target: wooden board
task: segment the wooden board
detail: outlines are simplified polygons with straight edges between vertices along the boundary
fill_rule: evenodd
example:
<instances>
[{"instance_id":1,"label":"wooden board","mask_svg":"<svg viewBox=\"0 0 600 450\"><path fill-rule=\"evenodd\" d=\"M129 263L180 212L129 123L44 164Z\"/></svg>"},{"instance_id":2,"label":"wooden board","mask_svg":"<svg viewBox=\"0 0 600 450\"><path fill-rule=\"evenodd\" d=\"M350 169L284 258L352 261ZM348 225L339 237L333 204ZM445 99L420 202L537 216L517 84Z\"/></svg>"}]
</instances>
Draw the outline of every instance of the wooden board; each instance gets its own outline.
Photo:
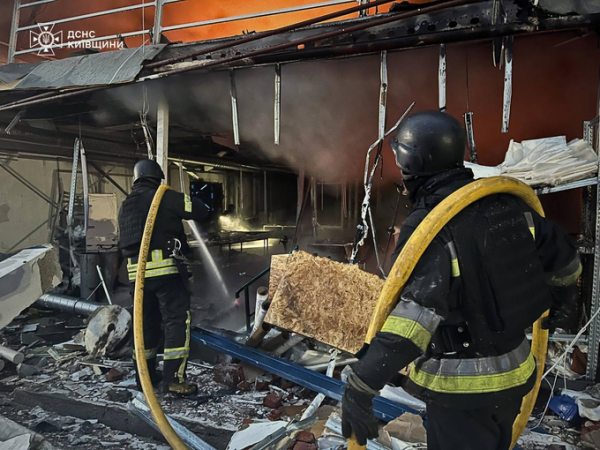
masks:
<instances>
[{"instance_id":1,"label":"wooden board","mask_svg":"<svg viewBox=\"0 0 600 450\"><path fill-rule=\"evenodd\" d=\"M270 274L269 283L268 300L270 303L273 299L281 280L284 276L287 260L290 256L290 254L282 254L280 255L273 255L271 258Z\"/></svg>"},{"instance_id":2,"label":"wooden board","mask_svg":"<svg viewBox=\"0 0 600 450\"><path fill-rule=\"evenodd\" d=\"M316 257L301 251L288 255L281 255L272 259L271 276L275 275L271 288L275 287L272 302L265 320L269 324L295 332L354 354L362 347L373 311L384 281L375 275L361 270L356 266L332 261L326 258ZM273 273L273 262L275 262L275 273Z\"/></svg>"}]
</instances>

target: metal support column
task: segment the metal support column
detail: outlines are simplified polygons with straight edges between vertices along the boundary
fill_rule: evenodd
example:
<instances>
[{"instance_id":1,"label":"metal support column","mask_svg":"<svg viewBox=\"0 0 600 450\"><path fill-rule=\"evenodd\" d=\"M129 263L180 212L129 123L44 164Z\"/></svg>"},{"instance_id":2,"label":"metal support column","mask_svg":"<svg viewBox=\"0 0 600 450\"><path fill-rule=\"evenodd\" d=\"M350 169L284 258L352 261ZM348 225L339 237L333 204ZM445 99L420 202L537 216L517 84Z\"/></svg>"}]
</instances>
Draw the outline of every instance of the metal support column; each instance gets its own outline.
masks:
<instances>
[{"instance_id":1,"label":"metal support column","mask_svg":"<svg viewBox=\"0 0 600 450\"><path fill-rule=\"evenodd\" d=\"M165 177L164 184L169 184L169 175L168 168L169 164L168 160L169 150L168 152L169 138L169 106L166 98L163 97L159 102L158 106L157 119L157 161L163 171Z\"/></svg>"},{"instance_id":2,"label":"metal support column","mask_svg":"<svg viewBox=\"0 0 600 450\"><path fill-rule=\"evenodd\" d=\"M475 163L478 161L476 145L474 136L473 117L473 113L470 111L464 114L465 127L467 138L467 145L469 149L469 158L470 162Z\"/></svg>"},{"instance_id":3,"label":"metal support column","mask_svg":"<svg viewBox=\"0 0 600 450\"><path fill-rule=\"evenodd\" d=\"M184 173L183 166L182 162L180 161L178 165L179 170L180 186L180 191L185 194L187 193Z\"/></svg>"},{"instance_id":4,"label":"metal support column","mask_svg":"<svg viewBox=\"0 0 600 450\"><path fill-rule=\"evenodd\" d=\"M311 178L311 197L312 213L312 217L313 237L317 237L317 227L318 223L317 206L318 208L317 201L317 184L316 179L313 175Z\"/></svg>"},{"instance_id":5,"label":"metal support column","mask_svg":"<svg viewBox=\"0 0 600 450\"><path fill-rule=\"evenodd\" d=\"M244 198L243 177L243 172L240 168L240 172L239 183L240 183L239 190L240 201L239 203L240 211L240 215L242 215L244 210Z\"/></svg>"},{"instance_id":6,"label":"metal support column","mask_svg":"<svg viewBox=\"0 0 600 450\"><path fill-rule=\"evenodd\" d=\"M263 172L264 188L264 196L263 201L265 220L267 224L269 222L268 217L268 197L267 176L267 172L265 171Z\"/></svg>"},{"instance_id":7,"label":"metal support column","mask_svg":"<svg viewBox=\"0 0 600 450\"><path fill-rule=\"evenodd\" d=\"M165 1L163 0L156 0L156 5L154 25L153 29L152 44L157 45L161 43L162 31L162 25L163 9Z\"/></svg>"},{"instance_id":8,"label":"metal support column","mask_svg":"<svg viewBox=\"0 0 600 450\"><path fill-rule=\"evenodd\" d=\"M281 68L278 63L275 67L275 86L274 109L274 144L279 146L280 140L280 125L281 103Z\"/></svg>"},{"instance_id":9,"label":"metal support column","mask_svg":"<svg viewBox=\"0 0 600 450\"><path fill-rule=\"evenodd\" d=\"M11 30L9 40L8 54L7 59L7 63L10 64L14 63L18 34L17 30L19 25L20 19L20 11L21 7L20 0L14 0L13 15L12 14Z\"/></svg>"},{"instance_id":10,"label":"metal support column","mask_svg":"<svg viewBox=\"0 0 600 450\"><path fill-rule=\"evenodd\" d=\"M300 169L297 180L297 211L296 220L299 220L302 209L304 193L305 187L304 188L305 180L305 173L304 169Z\"/></svg>"},{"instance_id":11,"label":"metal support column","mask_svg":"<svg viewBox=\"0 0 600 450\"><path fill-rule=\"evenodd\" d=\"M230 69L230 92L232 111L233 132L234 136L234 141L235 145L240 145L239 123L238 118L237 95L236 85L235 80L235 73L233 69Z\"/></svg>"},{"instance_id":12,"label":"metal support column","mask_svg":"<svg viewBox=\"0 0 600 450\"><path fill-rule=\"evenodd\" d=\"M387 96L388 88L387 61L387 51L382 51L380 58L380 88L379 111L379 125L378 136L381 141L384 137L385 133L386 117Z\"/></svg>"},{"instance_id":13,"label":"metal support column","mask_svg":"<svg viewBox=\"0 0 600 450\"><path fill-rule=\"evenodd\" d=\"M501 132L504 133L508 133L512 96L512 79L513 57L513 52L514 36L508 36L506 41L505 56L505 67L504 86L503 109L502 127Z\"/></svg>"},{"instance_id":14,"label":"metal support column","mask_svg":"<svg viewBox=\"0 0 600 450\"><path fill-rule=\"evenodd\" d=\"M438 80L438 85L439 109L442 113L446 111L446 44L440 44L439 49L439 57Z\"/></svg>"},{"instance_id":15,"label":"metal support column","mask_svg":"<svg viewBox=\"0 0 600 450\"><path fill-rule=\"evenodd\" d=\"M87 162L85 150L82 142L80 140L80 148L82 179L83 194L84 212L84 229L87 240L87 235L89 220L89 179L87 167Z\"/></svg>"}]
</instances>

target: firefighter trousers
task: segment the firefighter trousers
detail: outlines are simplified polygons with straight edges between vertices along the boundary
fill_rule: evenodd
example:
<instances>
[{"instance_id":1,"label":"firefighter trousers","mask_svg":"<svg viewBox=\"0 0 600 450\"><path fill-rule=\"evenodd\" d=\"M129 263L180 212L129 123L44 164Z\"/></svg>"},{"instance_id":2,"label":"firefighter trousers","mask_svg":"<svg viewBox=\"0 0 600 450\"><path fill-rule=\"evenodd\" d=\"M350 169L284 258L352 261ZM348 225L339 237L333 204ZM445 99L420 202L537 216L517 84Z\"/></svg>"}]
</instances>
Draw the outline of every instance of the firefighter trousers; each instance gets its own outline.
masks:
<instances>
[{"instance_id":1,"label":"firefighter trousers","mask_svg":"<svg viewBox=\"0 0 600 450\"><path fill-rule=\"evenodd\" d=\"M512 432L513 424L520 411L522 400L520 396L497 405L477 409L463 410L456 408L448 408L430 403L427 407L427 449L432 450L509 450L512 438Z\"/></svg>"},{"instance_id":2,"label":"firefighter trousers","mask_svg":"<svg viewBox=\"0 0 600 450\"><path fill-rule=\"evenodd\" d=\"M186 377L185 373L190 349L190 328L191 324L190 305L190 297L184 281L180 275L173 276L166 276L149 278L145 280L143 309L144 327L144 338L147 362L154 366L160 340L161 322L164 328L164 353L163 378L165 390L171 382L184 382ZM149 367L150 373L156 372L154 367Z\"/></svg>"}]
</instances>

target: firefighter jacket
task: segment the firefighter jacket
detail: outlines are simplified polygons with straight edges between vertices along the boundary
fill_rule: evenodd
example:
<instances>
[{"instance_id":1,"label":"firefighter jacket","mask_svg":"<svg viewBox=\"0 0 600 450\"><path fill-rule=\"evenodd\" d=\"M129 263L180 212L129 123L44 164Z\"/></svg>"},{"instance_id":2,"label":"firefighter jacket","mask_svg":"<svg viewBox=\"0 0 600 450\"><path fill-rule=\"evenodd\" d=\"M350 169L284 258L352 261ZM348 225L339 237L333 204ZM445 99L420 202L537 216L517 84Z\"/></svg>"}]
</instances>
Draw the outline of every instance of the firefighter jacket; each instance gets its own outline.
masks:
<instances>
[{"instance_id":1,"label":"firefighter jacket","mask_svg":"<svg viewBox=\"0 0 600 450\"><path fill-rule=\"evenodd\" d=\"M401 293L398 303L360 361L353 368L354 372L373 389L379 390L403 368L415 361L403 386L411 393L427 402L462 408L478 408L501 403L505 399L523 396L533 387L536 368L524 330L553 305L553 288L574 285L582 270L577 251L569 239L556 225L540 216L519 199L506 195L492 195L470 205L447 224L426 250ZM402 228L392 262L396 259L410 236L431 210L448 195L473 181L473 173L468 169L461 168L434 176L419 189L410 214Z\"/></svg>"},{"instance_id":2,"label":"firefighter jacket","mask_svg":"<svg viewBox=\"0 0 600 450\"><path fill-rule=\"evenodd\" d=\"M210 212L208 207L199 199L171 190L167 190L161 202L157 215L152 235L146 270L146 278L177 275L179 272L177 262L171 255L175 246L176 238L181 244L181 251L184 255L192 252L187 242L182 220L192 220L201 221L206 219ZM137 269L137 261L144 228L149 209L159 184L150 180L141 180L134 184L132 191L124 201L119 212L120 248L124 257L128 258L128 270L130 282L135 280Z\"/></svg>"}]
</instances>

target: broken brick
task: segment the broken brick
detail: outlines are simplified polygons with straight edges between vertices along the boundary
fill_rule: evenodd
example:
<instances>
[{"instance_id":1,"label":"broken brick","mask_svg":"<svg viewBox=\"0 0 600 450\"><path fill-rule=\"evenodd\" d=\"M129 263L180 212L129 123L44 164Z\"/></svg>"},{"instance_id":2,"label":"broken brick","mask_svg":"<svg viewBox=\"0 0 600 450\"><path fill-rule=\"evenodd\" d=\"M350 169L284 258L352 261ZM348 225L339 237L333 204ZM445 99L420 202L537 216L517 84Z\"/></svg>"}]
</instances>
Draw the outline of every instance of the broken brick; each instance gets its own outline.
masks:
<instances>
[{"instance_id":1,"label":"broken brick","mask_svg":"<svg viewBox=\"0 0 600 450\"><path fill-rule=\"evenodd\" d=\"M278 410L273 410L273 411L268 417L269 420L272 421L277 421L281 419L281 412Z\"/></svg>"},{"instance_id":2,"label":"broken brick","mask_svg":"<svg viewBox=\"0 0 600 450\"><path fill-rule=\"evenodd\" d=\"M297 417L299 418L306 409L308 405L294 405L290 406L283 406L279 408L278 409L282 416L293 418Z\"/></svg>"},{"instance_id":3,"label":"broken brick","mask_svg":"<svg viewBox=\"0 0 600 450\"><path fill-rule=\"evenodd\" d=\"M244 418L242 421L242 425L248 425L254 423L254 420L249 418Z\"/></svg>"},{"instance_id":4,"label":"broken brick","mask_svg":"<svg viewBox=\"0 0 600 450\"><path fill-rule=\"evenodd\" d=\"M318 450L318 446L314 444L298 441L294 444L293 450Z\"/></svg>"},{"instance_id":5,"label":"broken brick","mask_svg":"<svg viewBox=\"0 0 600 450\"><path fill-rule=\"evenodd\" d=\"M107 374L105 376L106 381L109 382L114 382L119 381L123 379L123 374L116 369L115 368L111 368Z\"/></svg>"},{"instance_id":6,"label":"broken brick","mask_svg":"<svg viewBox=\"0 0 600 450\"><path fill-rule=\"evenodd\" d=\"M300 431L300 432L296 434L295 439L302 442L309 443L315 443L316 441L315 437L312 432L306 431Z\"/></svg>"},{"instance_id":7,"label":"broken brick","mask_svg":"<svg viewBox=\"0 0 600 450\"><path fill-rule=\"evenodd\" d=\"M269 389L270 383L267 381L261 381L257 380L255 384L255 387L256 391L265 391Z\"/></svg>"},{"instance_id":8,"label":"broken brick","mask_svg":"<svg viewBox=\"0 0 600 450\"><path fill-rule=\"evenodd\" d=\"M245 378L243 369L240 365L234 364L219 364L214 367L214 380L219 383L229 386L234 387L238 386L242 381L245 381Z\"/></svg>"},{"instance_id":9,"label":"broken brick","mask_svg":"<svg viewBox=\"0 0 600 450\"><path fill-rule=\"evenodd\" d=\"M283 379L281 381L281 388L286 390L291 388L295 386L295 382L294 384L293 382Z\"/></svg>"},{"instance_id":10,"label":"broken brick","mask_svg":"<svg viewBox=\"0 0 600 450\"><path fill-rule=\"evenodd\" d=\"M273 392L270 392L263 400L263 405L270 408L274 409L279 408L282 404L282 398L277 394Z\"/></svg>"},{"instance_id":11,"label":"broken brick","mask_svg":"<svg viewBox=\"0 0 600 450\"><path fill-rule=\"evenodd\" d=\"M243 381L237 385L237 388L242 391L245 392L250 391L252 386L251 384L244 380L245 381Z\"/></svg>"}]
</instances>

